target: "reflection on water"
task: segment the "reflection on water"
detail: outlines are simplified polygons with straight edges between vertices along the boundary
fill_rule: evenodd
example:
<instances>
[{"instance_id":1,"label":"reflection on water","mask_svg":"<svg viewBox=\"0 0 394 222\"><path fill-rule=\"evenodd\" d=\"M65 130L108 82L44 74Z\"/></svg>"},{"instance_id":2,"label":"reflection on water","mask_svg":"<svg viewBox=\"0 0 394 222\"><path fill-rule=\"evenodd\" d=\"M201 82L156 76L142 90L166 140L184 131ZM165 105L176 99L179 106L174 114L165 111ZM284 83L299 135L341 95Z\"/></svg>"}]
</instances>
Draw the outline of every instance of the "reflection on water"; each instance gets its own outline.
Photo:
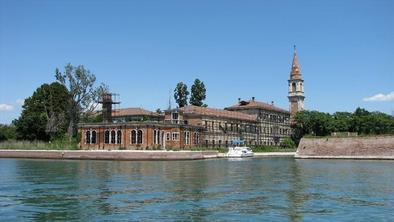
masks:
<instances>
[{"instance_id":1,"label":"reflection on water","mask_svg":"<svg viewBox=\"0 0 394 222\"><path fill-rule=\"evenodd\" d=\"M256 158L248 160L230 161L225 159L196 161L66 161L0 159L0 219L5 221L16 220L52 221L56 220L73 221L109 221L122 219L129 221L254 221L268 220L273 221L315 221L319 219L325 221L391 221L394 217L394 162L386 161L304 160L294 160L290 158L273 158L263 159Z\"/></svg>"}]
</instances>

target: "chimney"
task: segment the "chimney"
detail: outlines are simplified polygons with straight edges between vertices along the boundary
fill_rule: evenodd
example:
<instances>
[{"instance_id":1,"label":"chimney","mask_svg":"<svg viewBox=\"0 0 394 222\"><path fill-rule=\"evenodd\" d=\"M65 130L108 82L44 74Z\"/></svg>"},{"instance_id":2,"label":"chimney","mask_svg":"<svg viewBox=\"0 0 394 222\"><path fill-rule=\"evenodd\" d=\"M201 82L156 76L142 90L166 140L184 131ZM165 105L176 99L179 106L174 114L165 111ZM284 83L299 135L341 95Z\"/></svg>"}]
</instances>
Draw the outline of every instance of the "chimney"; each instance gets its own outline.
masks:
<instances>
[{"instance_id":1,"label":"chimney","mask_svg":"<svg viewBox=\"0 0 394 222\"><path fill-rule=\"evenodd\" d=\"M274 106L274 101L271 101L271 105Z\"/></svg>"},{"instance_id":2,"label":"chimney","mask_svg":"<svg viewBox=\"0 0 394 222\"><path fill-rule=\"evenodd\" d=\"M254 102L255 101L255 97L252 97L252 101Z\"/></svg>"}]
</instances>

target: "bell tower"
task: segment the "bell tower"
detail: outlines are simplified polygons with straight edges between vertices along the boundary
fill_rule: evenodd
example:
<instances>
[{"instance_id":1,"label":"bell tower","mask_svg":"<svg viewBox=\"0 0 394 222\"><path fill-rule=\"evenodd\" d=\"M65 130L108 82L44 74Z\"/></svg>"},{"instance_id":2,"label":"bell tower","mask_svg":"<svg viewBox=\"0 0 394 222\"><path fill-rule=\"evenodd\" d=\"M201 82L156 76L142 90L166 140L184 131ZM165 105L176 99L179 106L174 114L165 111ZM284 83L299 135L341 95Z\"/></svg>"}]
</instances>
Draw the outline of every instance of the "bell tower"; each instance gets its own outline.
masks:
<instances>
[{"instance_id":1,"label":"bell tower","mask_svg":"<svg viewBox=\"0 0 394 222\"><path fill-rule=\"evenodd\" d=\"M303 81L297 55L296 46L294 46L294 51L293 58L290 75L290 79L288 81L288 95L290 110L291 117L292 117L299 111L305 110L304 109L304 88Z\"/></svg>"}]
</instances>

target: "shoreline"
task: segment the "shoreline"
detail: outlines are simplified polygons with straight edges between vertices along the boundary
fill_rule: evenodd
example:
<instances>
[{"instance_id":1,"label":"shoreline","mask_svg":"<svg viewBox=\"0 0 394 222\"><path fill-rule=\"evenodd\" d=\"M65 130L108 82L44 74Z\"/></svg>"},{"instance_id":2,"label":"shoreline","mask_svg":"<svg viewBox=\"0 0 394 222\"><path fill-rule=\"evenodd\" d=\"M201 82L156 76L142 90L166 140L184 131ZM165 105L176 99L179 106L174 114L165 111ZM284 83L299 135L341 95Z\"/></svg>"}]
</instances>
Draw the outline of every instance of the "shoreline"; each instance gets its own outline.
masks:
<instances>
[{"instance_id":1,"label":"shoreline","mask_svg":"<svg viewBox=\"0 0 394 222\"><path fill-rule=\"evenodd\" d=\"M0 158L19 158L42 159L76 160L196 160L203 159L218 158L218 151L149 151L137 150L133 151L125 150L92 150L88 151L84 150L0 150Z\"/></svg>"},{"instance_id":2,"label":"shoreline","mask_svg":"<svg viewBox=\"0 0 394 222\"><path fill-rule=\"evenodd\" d=\"M17 158L40 159L76 160L200 160L204 159L227 158L224 153L220 153L217 151L165 151L143 150L71 150L0 150L0 158ZM295 152L268 152L266 153L255 153L255 157L294 157Z\"/></svg>"}]
</instances>

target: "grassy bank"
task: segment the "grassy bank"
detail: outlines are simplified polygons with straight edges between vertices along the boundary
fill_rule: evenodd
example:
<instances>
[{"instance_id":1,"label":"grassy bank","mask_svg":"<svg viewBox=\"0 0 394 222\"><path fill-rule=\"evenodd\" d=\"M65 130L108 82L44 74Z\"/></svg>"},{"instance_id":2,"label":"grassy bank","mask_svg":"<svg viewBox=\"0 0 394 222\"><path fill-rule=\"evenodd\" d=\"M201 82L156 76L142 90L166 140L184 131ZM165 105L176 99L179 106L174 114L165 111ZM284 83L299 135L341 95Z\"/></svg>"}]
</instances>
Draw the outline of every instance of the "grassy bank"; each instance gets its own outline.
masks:
<instances>
[{"instance_id":1,"label":"grassy bank","mask_svg":"<svg viewBox=\"0 0 394 222\"><path fill-rule=\"evenodd\" d=\"M35 141L26 141L6 140L8 141L1 142L0 145L0 149L21 150L77 150L78 148L78 143L75 141L63 140L59 140L51 142Z\"/></svg>"}]
</instances>

